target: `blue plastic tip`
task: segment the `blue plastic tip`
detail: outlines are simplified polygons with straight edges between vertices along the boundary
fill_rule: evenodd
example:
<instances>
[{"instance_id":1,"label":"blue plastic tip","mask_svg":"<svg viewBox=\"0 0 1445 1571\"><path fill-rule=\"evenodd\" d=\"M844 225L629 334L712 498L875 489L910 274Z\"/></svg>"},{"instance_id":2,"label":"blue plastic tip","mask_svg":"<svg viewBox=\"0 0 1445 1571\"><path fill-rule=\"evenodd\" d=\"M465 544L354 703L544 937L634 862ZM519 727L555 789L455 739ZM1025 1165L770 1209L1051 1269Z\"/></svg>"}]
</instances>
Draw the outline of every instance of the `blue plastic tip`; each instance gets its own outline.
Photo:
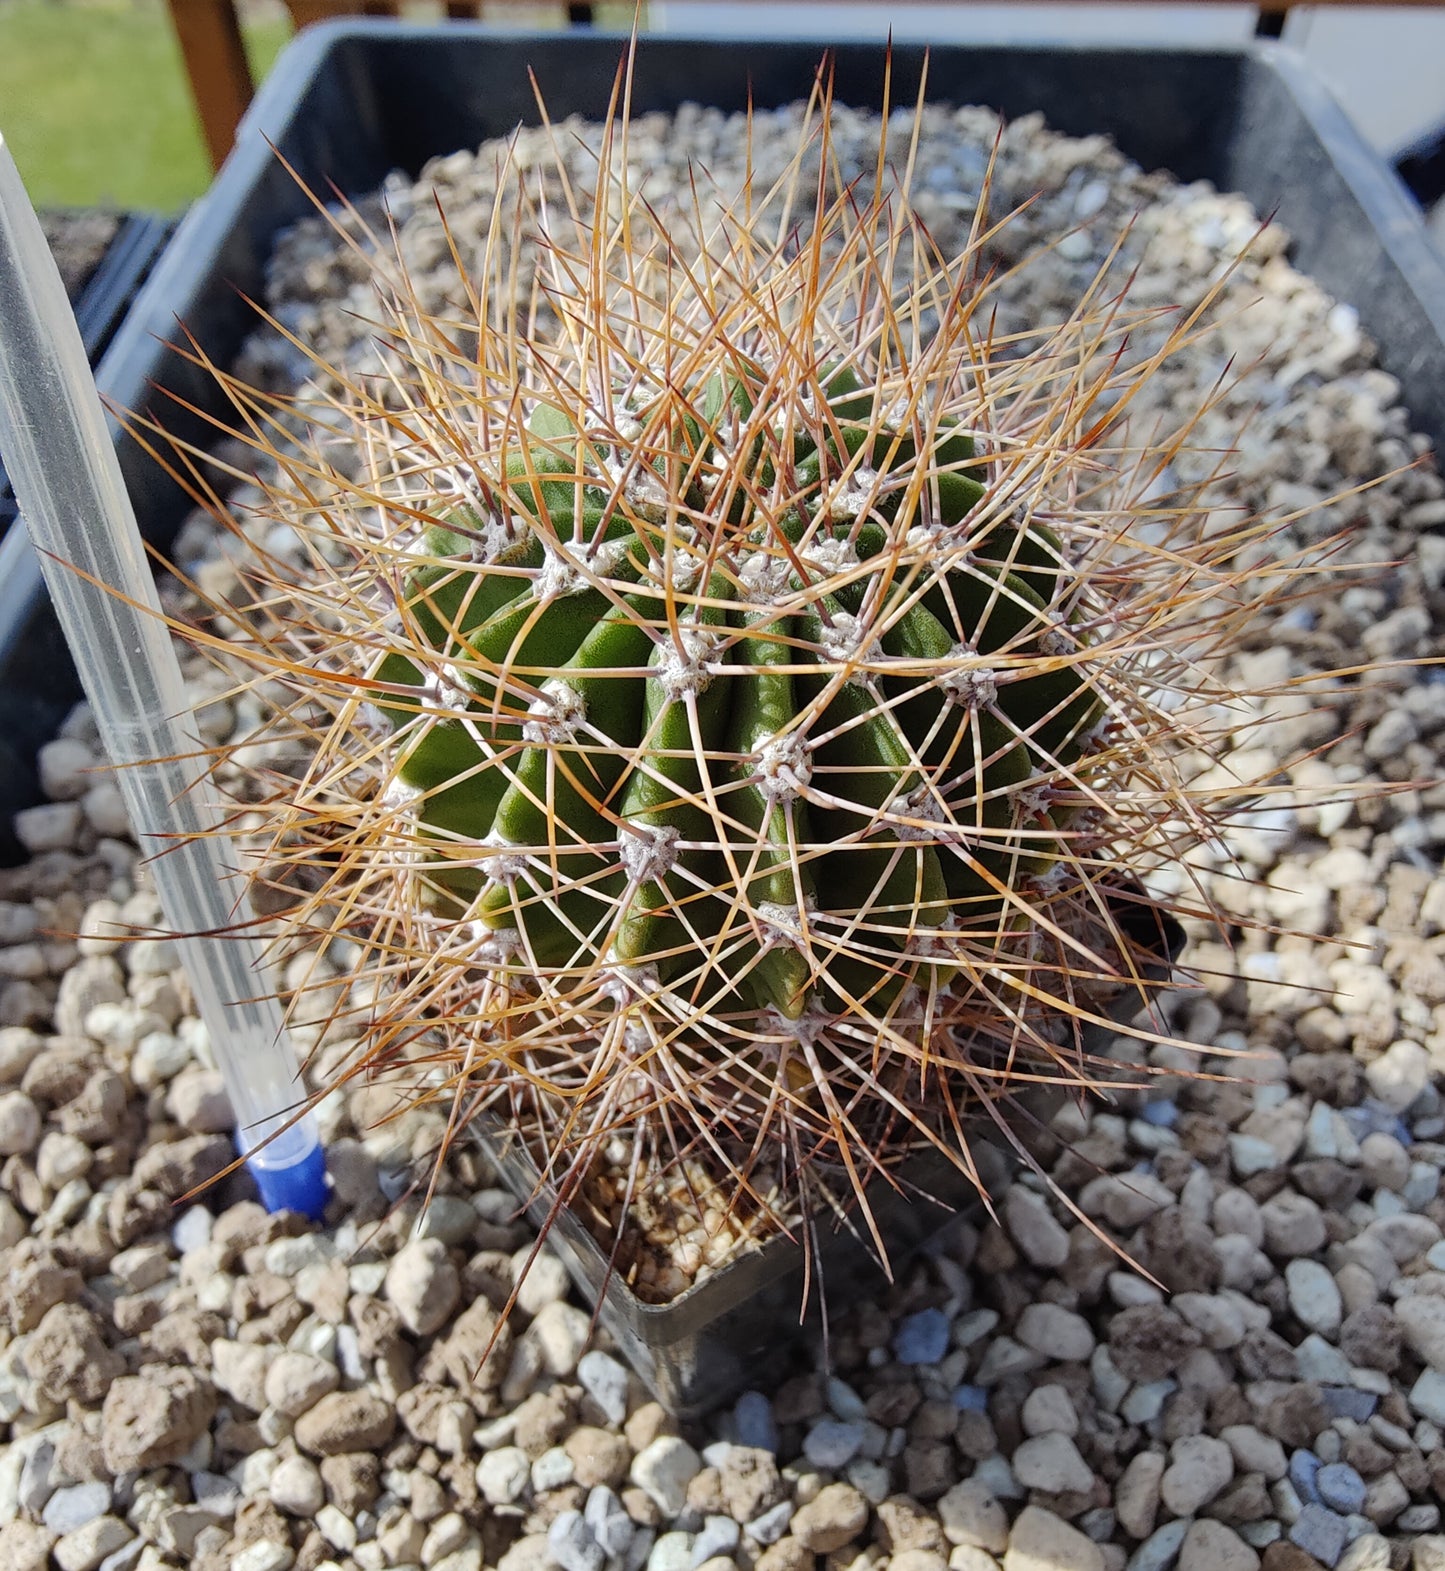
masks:
<instances>
[{"instance_id":1,"label":"blue plastic tip","mask_svg":"<svg viewBox=\"0 0 1445 1571\"><path fill-rule=\"evenodd\" d=\"M326 1175L325 1155L319 1143L313 1142L308 1149L295 1160L277 1164L272 1153L264 1148L248 1159L248 1167L259 1188L262 1202L268 1212L293 1211L315 1221L321 1221L330 1196Z\"/></svg>"}]
</instances>

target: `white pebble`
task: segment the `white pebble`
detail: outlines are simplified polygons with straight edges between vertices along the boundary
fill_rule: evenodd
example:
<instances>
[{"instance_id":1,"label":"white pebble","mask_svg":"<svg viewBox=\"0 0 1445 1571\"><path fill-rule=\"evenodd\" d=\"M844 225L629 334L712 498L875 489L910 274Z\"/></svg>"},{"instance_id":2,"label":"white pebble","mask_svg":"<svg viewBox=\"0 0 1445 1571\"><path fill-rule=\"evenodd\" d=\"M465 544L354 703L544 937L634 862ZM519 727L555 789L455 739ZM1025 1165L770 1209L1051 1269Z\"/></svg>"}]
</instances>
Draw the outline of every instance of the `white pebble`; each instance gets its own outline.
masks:
<instances>
[{"instance_id":1,"label":"white pebble","mask_svg":"<svg viewBox=\"0 0 1445 1571\"><path fill-rule=\"evenodd\" d=\"M26 1155L35 1149L40 1137L41 1119L39 1110L32 1098L20 1091L11 1091L0 1094L0 1156Z\"/></svg>"},{"instance_id":2,"label":"white pebble","mask_svg":"<svg viewBox=\"0 0 1445 1571\"><path fill-rule=\"evenodd\" d=\"M701 1458L691 1446L678 1437L664 1436L652 1442L635 1456L631 1465L630 1478L657 1506L665 1518L676 1517L685 1506L687 1486L702 1468Z\"/></svg>"},{"instance_id":3,"label":"white pebble","mask_svg":"<svg viewBox=\"0 0 1445 1571\"><path fill-rule=\"evenodd\" d=\"M1313 1331L1329 1336L1337 1332L1343 1318L1343 1303L1339 1287L1326 1267L1314 1259L1297 1258L1289 1261L1285 1270L1286 1285L1291 1309L1298 1319Z\"/></svg>"}]
</instances>

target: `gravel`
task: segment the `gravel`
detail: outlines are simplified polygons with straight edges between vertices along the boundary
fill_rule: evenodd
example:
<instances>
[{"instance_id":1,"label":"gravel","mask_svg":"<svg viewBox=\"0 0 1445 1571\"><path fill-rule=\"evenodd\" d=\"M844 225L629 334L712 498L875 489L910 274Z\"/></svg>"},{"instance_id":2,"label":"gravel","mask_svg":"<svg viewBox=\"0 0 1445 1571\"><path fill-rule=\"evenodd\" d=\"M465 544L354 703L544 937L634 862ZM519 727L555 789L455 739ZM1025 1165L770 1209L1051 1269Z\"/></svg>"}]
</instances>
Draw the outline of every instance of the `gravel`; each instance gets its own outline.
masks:
<instances>
[{"instance_id":1,"label":"gravel","mask_svg":"<svg viewBox=\"0 0 1445 1571\"><path fill-rule=\"evenodd\" d=\"M1310 614L1288 613L1232 656L1239 675L1274 692L1239 751L1268 750L1302 794L1198 858L1192 876L1225 910L1260 921L1226 945L1201 921L1190 932L1200 981L1169 1002L1171 1028L1200 1046L1211 1080L1184 1080L1169 1049L1145 1049L1160 1075L1086 1112L1061 1112L1039 1162L998 1196L997 1217L956 1221L887 1289L839 1308L823 1360L680 1432L569 1296L561 1264L544 1252L497 1330L532 1242L479 1153L457 1147L425 1215L410 1180L442 1131L429 1109L384 1122L383 1088L358 1084L322 1105L334 1195L324 1229L262 1212L241 1174L178 1206L229 1163L228 1106L187 982L153 930L159 912L112 787L93 778L99 743L82 706L38 761L49 801L17 816L31 860L0 879L0 1565L84 1571L279 1571L424 1565L430 1571L810 1571L814 1554L859 1571L1364 1571L1445 1565L1438 1501L1445 1495L1445 1099L1445 789L1339 798L1342 786L1438 779L1445 687L1415 667L1302 699L1311 672L1354 659L1437 654L1445 610L1442 484L1421 466L1329 510L1359 523L1351 560L1394 563ZM1424 452L1354 317L1287 266L1285 235L1266 225L1226 289L1220 334L1148 393L1166 424L1214 382L1227 355L1246 370L1198 432L1202 448L1239 438L1217 505L1259 509L1297 543L1324 528L1309 509ZM1002 292L1000 332L1065 309L1126 217L1139 213L1123 253L1142 303L1189 299L1257 230L1240 200L1137 172L1102 141L1056 138L1026 116L1001 141L995 206L1043 193L999 251L1006 262L1052 235L1069 238ZM308 221L279 246L270 298L288 325L340 360L368 353L357 263ZM387 187L418 287L445 298L435 186L465 251L489 212L489 154L459 154ZM920 146L921 213L944 247L962 237L993 122L963 110L935 120ZM689 148L727 176L722 118L685 110L675 125L641 121L632 149L664 201ZM230 571L212 526L195 518L177 543L182 564L215 589ZM257 717L196 666L215 736L244 738ZM350 1045L319 1019L298 1025L298 1041L332 1074ZM242 356L244 375L282 377L290 351L263 332ZM757 117L760 182L790 137L787 113ZM863 161L875 128L844 111L841 156ZM1326 935L1313 945L1281 932L1293 923Z\"/></svg>"}]
</instances>

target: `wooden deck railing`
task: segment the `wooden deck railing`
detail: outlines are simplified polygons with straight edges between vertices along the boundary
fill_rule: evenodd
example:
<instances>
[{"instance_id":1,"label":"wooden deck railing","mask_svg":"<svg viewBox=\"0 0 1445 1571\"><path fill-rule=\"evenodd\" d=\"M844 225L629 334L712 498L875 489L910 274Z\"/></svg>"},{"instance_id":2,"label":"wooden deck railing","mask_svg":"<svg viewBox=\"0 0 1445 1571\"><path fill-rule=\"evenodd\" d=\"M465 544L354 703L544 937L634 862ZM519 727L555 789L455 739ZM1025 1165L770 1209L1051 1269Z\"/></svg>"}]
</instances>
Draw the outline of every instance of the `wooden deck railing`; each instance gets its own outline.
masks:
<instances>
[{"instance_id":1,"label":"wooden deck railing","mask_svg":"<svg viewBox=\"0 0 1445 1571\"><path fill-rule=\"evenodd\" d=\"M236 128L255 91L234 0L167 0L183 57L202 132L213 166L218 168L233 144ZM403 12L398 0L284 0L297 29L313 22L346 15L396 16ZM554 0L519 0L562 14L571 25L589 25L593 17L591 4L556 4ZM486 14L484 3L453 3L449 0L442 9L452 19L467 19Z\"/></svg>"},{"instance_id":2,"label":"wooden deck railing","mask_svg":"<svg viewBox=\"0 0 1445 1571\"><path fill-rule=\"evenodd\" d=\"M219 167L232 145L237 126L255 89L236 11L236 0L167 0L183 54L204 138L214 166ZM297 28L316 21L346 15L397 16L404 8L395 0L284 0ZM1287 12L1297 4L1438 4L1441 0L1257 0L1257 34L1278 37ZM563 14L570 25L590 25L594 7L590 4L557 4L555 0L510 0ZM486 14L485 3L446 3L443 8L448 17L463 19ZM820 4L820 28L826 29L825 12ZM958 5L961 0L933 0L933 3Z\"/></svg>"}]
</instances>

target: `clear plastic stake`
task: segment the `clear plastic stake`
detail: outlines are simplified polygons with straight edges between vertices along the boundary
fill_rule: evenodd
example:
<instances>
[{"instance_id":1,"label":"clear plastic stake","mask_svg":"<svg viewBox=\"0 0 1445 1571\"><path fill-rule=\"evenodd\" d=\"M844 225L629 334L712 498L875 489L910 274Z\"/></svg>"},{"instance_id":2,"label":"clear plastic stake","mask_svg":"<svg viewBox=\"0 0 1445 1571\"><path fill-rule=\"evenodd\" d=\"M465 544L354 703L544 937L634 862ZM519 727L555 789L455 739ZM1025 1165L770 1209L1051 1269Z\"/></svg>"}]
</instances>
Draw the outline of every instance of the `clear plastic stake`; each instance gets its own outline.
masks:
<instances>
[{"instance_id":1,"label":"clear plastic stake","mask_svg":"<svg viewBox=\"0 0 1445 1571\"><path fill-rule=\"evenodd\" d=\"M168 925L178 935L220 934L250 916L216 798L200 781L206 767L182 678L93 378L66 292L8 148L0 136L0 451L62 626L152 875ZM327 1197L324 1162L314 1118L294 1116L305 1095L278 1003L265 993L259 941L247 933L230 936L179 936L175 939L237 1117L237 1140L270 1210L289 1208L319 1218Z\"/></svg>"}]
</instances>

